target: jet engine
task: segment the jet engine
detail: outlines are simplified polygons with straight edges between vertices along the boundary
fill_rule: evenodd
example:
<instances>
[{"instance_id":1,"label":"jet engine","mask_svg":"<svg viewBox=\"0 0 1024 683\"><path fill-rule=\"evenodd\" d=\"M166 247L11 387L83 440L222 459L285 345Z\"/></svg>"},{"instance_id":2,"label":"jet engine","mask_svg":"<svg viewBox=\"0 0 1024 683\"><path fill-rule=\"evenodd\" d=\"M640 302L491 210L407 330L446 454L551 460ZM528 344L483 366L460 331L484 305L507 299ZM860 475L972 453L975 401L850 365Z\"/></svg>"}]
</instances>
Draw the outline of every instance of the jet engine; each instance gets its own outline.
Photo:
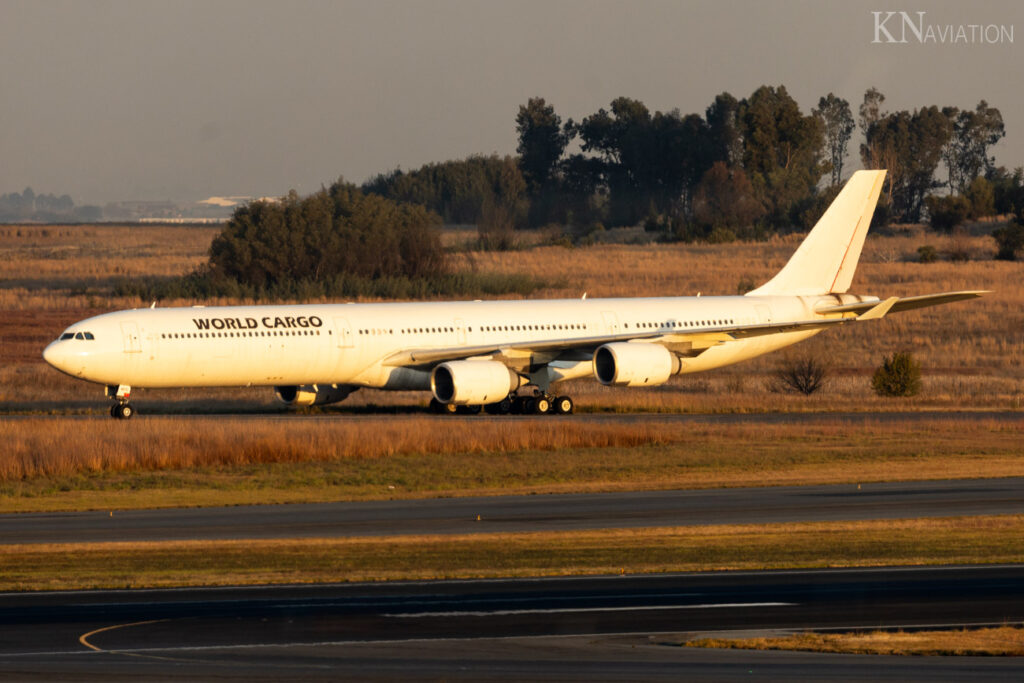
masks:
<instances>
[{"instance_id":1,"label":"jet engine","mask_svg":"<svg viewBox=\"0 0 1024 683\"><path fill-rule=\"evenodd\" d=\"M483 360L477 361L468 361L450 361L436 366L431 373L431 387L434 397L442 403L461 405L478 405L498 402L506 398L509 393L517 389L523 384L523 378L500 362Z\"/></svg>"},{"instance_id":2,"label":"jet engine","mask_svg":"<svg viewBox=\"0 0 1024 683\"><path fill-rule=\"evenodd\" d=\"M290 386L274 386L275 397L283 403L291 407L300 407L335 403L343 400L358 388L357 386L338 384L318 384L314 385Z\"/></svg>"},{"instance_id":3,"label":"jet engine","mask_svg":"<svg viewBox=\"0 0 1024 683\"><path fill-rule=\"evenodd\" d=\"M594 353L593 360L594 375L603 385L618 386L651 386L665 383L671 375L680 372L681 366L680 359L660 344L637 342L617 342L603 345Z\"/></svg>"}]
</instances>

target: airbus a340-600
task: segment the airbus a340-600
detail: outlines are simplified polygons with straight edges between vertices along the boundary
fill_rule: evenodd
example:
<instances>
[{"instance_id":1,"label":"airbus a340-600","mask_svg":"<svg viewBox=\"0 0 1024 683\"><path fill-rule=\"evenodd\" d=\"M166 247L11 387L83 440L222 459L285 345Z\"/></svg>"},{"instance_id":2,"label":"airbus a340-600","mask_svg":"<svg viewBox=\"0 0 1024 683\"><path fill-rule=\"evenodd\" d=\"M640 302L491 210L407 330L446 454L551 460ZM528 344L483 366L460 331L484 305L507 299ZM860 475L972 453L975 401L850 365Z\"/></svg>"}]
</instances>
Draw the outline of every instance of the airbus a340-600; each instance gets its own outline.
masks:
<instances>
[{"instance_id":1,"label":"airbus a340-600","mask_svg":"<svg viewBox=\"0 0 1024 683\"><path fill-rule=\"evenodd\" d=\"M574 402L554 389L562 381L591 376L604 385L639 387L662 384L675 374L699 372L749 359L791 345L835 325L881 319L889 313L974 298L985 292L964 291L889 299L848 293L883 182L885 171L856 171L782 270L765 284L741 296L303 305L273 305L134 309L103 314L73 324L44 350L45 361L68 375L105 386L113 417L125 419L135 414L129 399L133 388L267 386L286 404L300 406L338 402L358 388L432 391L431 406L443 412L492 412L571 413Z\"/></svg>"}]
</instances>

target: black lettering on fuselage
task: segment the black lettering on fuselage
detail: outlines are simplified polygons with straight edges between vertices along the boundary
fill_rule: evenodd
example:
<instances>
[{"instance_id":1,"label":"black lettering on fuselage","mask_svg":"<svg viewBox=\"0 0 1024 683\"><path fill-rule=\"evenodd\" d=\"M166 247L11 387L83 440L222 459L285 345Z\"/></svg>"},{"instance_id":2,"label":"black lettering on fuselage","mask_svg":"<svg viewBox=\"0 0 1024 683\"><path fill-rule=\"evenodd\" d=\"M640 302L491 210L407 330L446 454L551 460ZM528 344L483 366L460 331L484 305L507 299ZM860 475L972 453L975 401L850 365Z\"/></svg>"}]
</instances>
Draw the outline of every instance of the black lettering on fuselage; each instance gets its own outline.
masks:
<instances>
[{"instance_id":1,"label":"black lettering on fuselage","mask_svg":"<svg viewBox=\"0 0 1024 683\"><path fill-rule=\"evenodd\" d=\"M277 317L265 316L258 320L250 317L191 319L198 330L208 330L212 329L223 330L237 330L256 329L261 326L268 329L287 328L319 328L323 326L323 320L317 316Z\"/></svg>"}]
</instances>

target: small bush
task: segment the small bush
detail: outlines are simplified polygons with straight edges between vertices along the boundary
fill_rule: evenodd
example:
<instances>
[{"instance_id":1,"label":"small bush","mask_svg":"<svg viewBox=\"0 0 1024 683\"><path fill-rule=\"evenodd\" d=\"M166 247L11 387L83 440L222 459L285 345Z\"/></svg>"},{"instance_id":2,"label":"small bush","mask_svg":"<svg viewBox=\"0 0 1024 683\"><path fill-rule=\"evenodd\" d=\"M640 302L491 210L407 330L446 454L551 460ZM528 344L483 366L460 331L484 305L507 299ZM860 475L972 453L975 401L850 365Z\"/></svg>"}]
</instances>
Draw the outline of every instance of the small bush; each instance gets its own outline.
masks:
<instances>
[{"instance_id":1,"label":"small bush","mask_svg":"<svg viewBox=\"0 0 1024 683\"><path fill-rule=\"evenodd\" d=\"M920 263L935 263L938 259L938 250L932 245L922 245L917 251Z\"/></svg>"},{"instance_id":2,"label":"small bush","mask_svg":"<svg viewBox=\"0 0 1024 683\"><path fill-rule=\"evenodd\" d=\"M806 355L783 361L778 367L775 373L776 385L782 390L811 395L820 389L826 381L830 367L827 362L812 355Z\"/></svg>"},{"instance_id":3,"label":"small bush","mask_svg":"<svg viewBox=\"0 0 1024 683\"><path fill-rule=\"evenodd\" d=\"M998 244L998 250L995 259L1013 261L1017 260L1017 253L1024 245L1024 226L1016 222L1012 222L1006 226L993 231L992 236Z\"/></svg>"},{"instance_id":4,"label":"small bush","mask_svg":"<svg viewBox=\"0 0 1024 683\"><path fill-rule=\"evenodd\" d=\"M942 197L930 196L925 199L926 206L930 217L930 223L935 229L948 231L960 224L967 218L971 211L971 204L965 197L957 195Z\"/></svg>"},{"instance_id":5,"label":"small bush","mask_svg":"<svg viewBox=\"0 0 1024 683\"><path fill-rule=\"evenodd\" d=\"M921 388L921 367L917 360L908 352L896 352L891 356L884 359L882 365L875 372L872 378L872 388L879 396L896 397L907 397L917 395Z\"/></svg>"}]
</instances>

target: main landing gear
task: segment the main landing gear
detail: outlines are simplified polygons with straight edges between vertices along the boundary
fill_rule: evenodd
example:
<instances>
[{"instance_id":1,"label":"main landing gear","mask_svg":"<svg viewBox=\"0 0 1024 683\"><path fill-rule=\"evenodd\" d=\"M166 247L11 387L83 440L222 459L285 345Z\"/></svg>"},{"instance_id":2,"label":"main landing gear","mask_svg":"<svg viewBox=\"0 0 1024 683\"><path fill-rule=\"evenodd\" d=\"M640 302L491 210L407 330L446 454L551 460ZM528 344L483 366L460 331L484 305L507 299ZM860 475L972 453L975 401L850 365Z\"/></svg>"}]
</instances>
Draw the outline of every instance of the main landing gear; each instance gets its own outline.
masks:
<instances>
[{"instance_id":1,"label":"main landing gear","mask_svg":"<svg viewBox=\"0 0 1024 683\"><path fill-rule=\"evenodd\" d=\"M480 413L481 409L488 414L495 415L521 414L528 415L564 415L571 414L574 409L574 403L569 396L557 396L544 392L537 391L533 395L523 396L512 394L499 402L484 405L462 406L442 403L433 398L430 402L430 408L433 413L446 414L474 415Z\"/></svg>"},{"instance_id":2,"label":"main landing gear","mask_svg":"<svg viewBox=\"0 0 1024 683\"><path fill-rule=\"evenodd\" d=\"M112 385L106 387L106 394L109 398L113 398L117 401L110 409L110 414L112 418L126 420L134 416L136 411L129 403L131 388L127 385Z\"/></svg>"}]
</instances>

